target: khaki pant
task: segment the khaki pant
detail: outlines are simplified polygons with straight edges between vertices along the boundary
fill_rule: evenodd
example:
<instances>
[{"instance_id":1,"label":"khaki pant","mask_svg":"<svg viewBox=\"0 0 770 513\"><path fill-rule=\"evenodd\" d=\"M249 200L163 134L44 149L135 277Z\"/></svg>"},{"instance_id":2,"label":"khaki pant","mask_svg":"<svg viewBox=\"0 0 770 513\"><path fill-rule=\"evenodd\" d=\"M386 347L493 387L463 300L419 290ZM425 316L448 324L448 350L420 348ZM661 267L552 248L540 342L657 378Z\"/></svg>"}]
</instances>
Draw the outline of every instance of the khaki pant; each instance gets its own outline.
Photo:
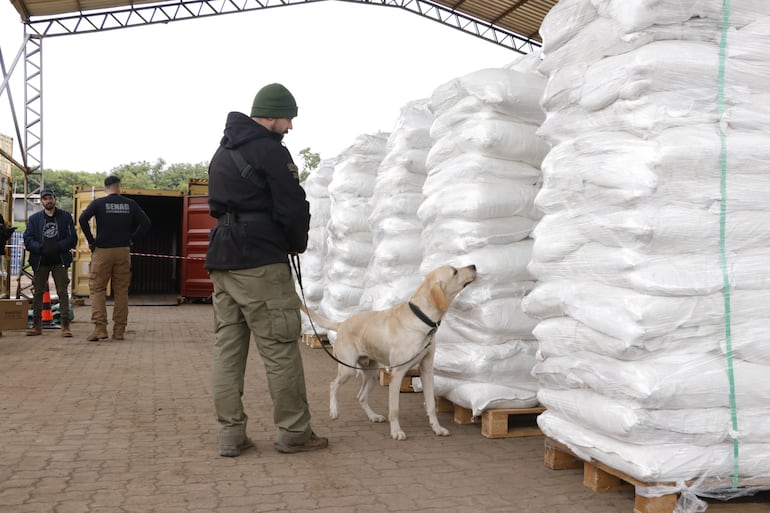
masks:
<instances>
[{"instance_id":1,"label":"khaki pant","mask_svg":"<svg viewBox=\"0 0 770 513\"><path fill-rule=\"evenodd\" d=\"M92 322L97 326L107 326L106 291L107 285L111 281L112 292L114 297L113 320L115 327L119 329L125 329L128 317L128 293L131 277L131 270L130 251L129 247L109 248L100 248L96 247L91 256L89 283L90 295L92 306Z\"/></svg>"},{"instance_id":2,"label":"khaki pant","mask_svg":"<svg viewBox=\"0 0 770 513\"><path fill-rule=\"evenodd\" d=\"M214 285L213 303L215 314L216 340L213 353L212 378L212 391L219 427L219 444L240 444L246 435L247 416L244 412L242 398L245 372L250 340L252 335L266 370L269 392L274 405L273 420L279 431L278 441L285 443L303 443L311 436L310 418L303 367L298 341L301 330L299 302L288 264L274 264L255 268L230 271L211 271L210 276Z\"/></svg>"},{"instance_id":3,"label":"khaki pant","mask_svg":"<svg viewBox=\"0 0 770 513\"><path fill-rule=\"evenodd\" d=\"M40 264L38 269L34 271L33 282L33 322L36 324L41 321L43 298L50 274L53 278L59 300L60 323L69 318L69 298L68 291L70 282L68 268L61 264L50 266Z\"/></svg>"}]
</instances>

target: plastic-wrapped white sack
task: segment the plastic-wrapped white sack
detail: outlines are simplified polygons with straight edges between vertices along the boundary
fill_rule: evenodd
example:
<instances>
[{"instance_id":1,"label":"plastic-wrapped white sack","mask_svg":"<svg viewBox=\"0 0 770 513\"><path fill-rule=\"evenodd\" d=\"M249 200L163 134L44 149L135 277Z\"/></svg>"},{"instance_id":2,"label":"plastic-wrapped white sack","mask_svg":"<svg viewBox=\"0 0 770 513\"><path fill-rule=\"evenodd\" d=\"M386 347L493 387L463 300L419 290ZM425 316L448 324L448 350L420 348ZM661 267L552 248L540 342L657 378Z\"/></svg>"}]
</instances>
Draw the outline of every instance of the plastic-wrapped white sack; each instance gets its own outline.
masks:
<instances>
[{"instance_id":1,"label":"plastic-wrapped white sack","mask_svg":"<svg viewBox=\"0 0 770 513\"><path fill-rule=\"evenodd\" d=\"M543 41L542 50L546 61L551 53L560 47L581 31L585 26L597 17L597 11L591 0L560 0L551 8L542 21L539 32Z\"/></svg>"},{"instance_id":2,"label":"plastic-wrapped white sack","mask_svg":"<svg viewBox=\"0 0 770 513\"><path fill-rule=\"evenodd\" d=\"M396 149L391 149L382 160L379 165L381 169L378 171L378 175L387 173L390 168L400 168L408 172L419 173L425 176L425 162L428 151L427 147L413 148L404 146ZM427 127L422 130L429 130Z\"/></svg>"},{"instance_id":3,"label":"plastic-wrapped white sack","mask_svg":"<svg viewBox=\"0 0 770 513\"><path fill-rule=\"evenodd\" d=\"M487 157L519 161L538 167L548 151L548 145L535 134L535 125L510 121L498 120L482 120L476 123L469 121L457 126L457 130L435 142L428 154L425 166L430 169L442 162L469 152L477 153Z\"/></svg>"},{"instance_id":4,"label":"plastic-wrapped white sack","mask_svg":"<svg viewBox=\"0 0 770 513\"><path fill-rule=\"evenodd\" d=\"M434 116L429 107L429 99L425 98L409 102L401 107L399 116L394 125L387 142L388 154L403 147L411 149L422 148L428 148L432 142L427 131L433 121Z\"/></svg>"},{"instance_id":5,"label":"plastic-wrapped white sack","mask_svg":"<svg viewBox=\"0 0 770 513\"><path fill-rule=\"evenodd\" d=\"M720 215L718 211L669 206L658 206L652 205L637 209L620 210L610 209L582 215L569 211L545 216L532 232L536 240L533 251L533 260L546 261L560 260L590 241L610 247L627 248L651 254L668 255L701 251L705 248L711 248L717 255L720 229ZM732 211L728 208L727 218L730 219L725 236L725 247L739 253L770 245L770 232L764 228L770 225L770 211Z\"/></svg>"},{"instance_id":6,"label":"plastic-wrapped white sack","mask_svg":"<svg viewBox=\"0 0 770 513\"><path fill-rule=\"evenodd\" d=\"M343 238L354 237L358 234L364 234L357 237L362 240L367 240L371 238L368 217L371 212L370 200L366 198L345 198L341 200L333 200L330 216L330 220L326 227L329 233L336 238Z\"/></svg>"},{"instance_id":7,"label":"plastic-wrapped white sack","mask_svg":"<svg viewBox=\"0 0 770 513\"><path fill-rule=\"evenodd\" d=\"M491 346L510 343L514 341L528 340L533 350L536 346L532 332L538 321L527 316L520 308L520 298L505 297L490 301L482 305L466 309L454 308L445 318L450 319L452 323L447 325L437 339L442 345L442 351L444 342L457 344L472 343L478 347L480 351L486 350L486 346ZM529 361L526 373L528 375L534 361Z\"/></svg>"},{"instance_id":8,"label":"plastic-wrapped white sack","mask_svg":"<svg viewBox=\"0 0 770 513\"><path fill-rule=\"evenodd\" d=\"M498 184L484 183L479 183L472 187L468 187L466 183L443 187L441 194L433 194L426 197L416 212L425 227L430 227L434 222L448 217L469 220L477 220L518 216L528 217L535 220L540 218L540 214L534 206L534 200L539 188L527 183L501 179Z\"/></svg>"},{"instance_id":9,"label":"plastic-wrapped white sack","mask_svg":"<svg viewBox=\"0 0 770 513\"><path fill-rule=\"evenodd\" d=\"M664 156L661 152L656 152L644 142L636 138L607 133L607 138L616 144L615 149L603 154L592 152L578 139L556 145L543 162L544 185L535 200L536 207L546 213L575 209L580 204L610 206L621 205L631 208L641 200L656 205L677 205L686 202L693 206L708 209L717 204L721 198L720 179L707 176L708 168L693 169L693 162L683 162L678 175L661 170L660 161ZM759 159L747 159L744 155L745 168L732 171L725 176L727 188L730 192L730 208L740 210L763 210L770 198L770 176L757 172ZM737 137L761 144L764 138ZM623 169L623 173L618 173L616 169ZM628 151L617 151L625 147Z\"/></svg>"},{"instance_id":10,"label":"plastic-wrapped white sack","mask_svg":"<svg viewBox=\"0 0 770 513\"><path fill-rule=\"evenodd\" d=\"M351 285L330 280L326 285L323 302L341 311L345 311L358 305L362 289ZM331 320L335 320L340 321L350 315L346 313L342 318L336 318L332 317Z\"/></svg>"},{"instance_id":11,"label":"plastic-wrapped white sack","mask_svg":"<svg viewBox=\"0 0 770 513\"><path fill-rule=\"evenodd\" d=\"M558 390L543 388L538 391L539 401L552 413L570 422L576 423L601 434L618 438L631 443L657 445L663 440L669 443L705 446L732 441L731 408L703 408L696 404L693 408L675 409L646 409L633 400L611 398L586 389ZM761 443L770 438L770 408L741 408L737 411L739 431L738 435L743 443Z\"/></svg>"},{"instance_id":12,"label":"plastic-wrapped white sack","mask_svg":"<svg viewBox=\"0 0 770 513\"><path fill-rule=\"evenodd\" d=\"M462 128L465 124L483 122L489 123L514 121L531 125L535 127L541 123L545 115L541 109L537 109L537 119L520 120L507 114L488 110L481 99L470 96L463 99L436 118L430 129L430 136L435 140L451 135Z\"/></svg>"},{"instance_id":13,"label":"plastic-wrapped white sack","mask_svg":"<svg viewBox=\"0 0 770 513\"><path fill-rule=\"evenodd\" d=\"M384 219L392 217L403 216L412 216L416 217L418 209L423 202L423 196L421 192L401 192L403 193L392 192L386 200L373 202L373 207L369 216L369 224L375 225Z\"/></svg>"},{"instance_id":14,"label":"plastic-wrapped white sack","mask_svg":"<svg viewBox=\"0 0 770 513\"><path fill-rule=\"evenodd\" d=\"M564 357L551 357L535 365L532 372L544 388L561 389L588 388L612 398L635 400L644 408L655 409L672 409L691 408L695 405L702 408L729 408L731 404L731 388L728 382L727 359L724 355L704 354L680 354L655 355L645 360L633 361L621 361L583 350ZM733 359L734 378L735 382L734 395L736 403L742 408L766 408L770 397L770 381L766 377L770 371L770 366Z\"/></svg>"},{"instance_id":15,"label":"plastic-wrapped white sack","mask_svg":"<svg viewBox=\"0 0 770 513\"><path fill-rule=\"evenodd\" d=\"M560 260L530 262L528 270L539 279L545 281L567 279L577 276L584 280L595 281L611 286L632 289L638 292L667 296L706 295L719 292L724 289L725 272L714 252L670 255L646 254L630 249L609 247L589 241ZM770 249L762 248L748 250L735 254L730 252L730 265L726 272L732 289L770 289Z\"/></svg>"},{"instance_id":16,"label":"plastic-wrapped white sack","mask_svg":"<svg viewBox=\"0 0 770 513\"><path fill-rule=\"evenodd\" d=\"M560 47L549 52L538 68L541 73L548 75L555 70L576 64L589 63L597 61L604 57L622 54L654 41L663 40L687 40L717 43L721 37L721 30L712 20L690 19L681 23L651 25L636 32L626 32L613 18L595 17ZM544 26L550 17L545 18L541 31L550 29Z\"/></svg>"},{"instance_id":17,"label":"plastic-wrapped white sack","mask_svg":"<svg viewBox=\"0 0 770 513\"><path fill-rule=\"evenodd\" d=\"M417 276L417 270L422 258L422 250L419 233L412 232L399 238L388 238L381 241L374 249L374 253L373 257L380 266L397 266L411 264Z\"/></svg>"},{"instance_id":18,"label":"plastic-wrapped white sack","mask_svg":"<svg viewBox=\"0 0 770 513\"><path fill-rule=\"evenodd\" d=\"M590 0L596 7L599 15L612 18L617 21L628 31L638 30L656 23L661 24L682 22L692 18L706 18L712 20L716 23L721 23L724 16L724 3L719 0L643 0L631 2L624 0ZM740 27L751 23L759 17L770 15L770 5L762 0L742 0L738 2L732 2L729 11L731 26Z\"/></svg>"},{"instance_id":19,"label":"plastic-wrapped white sack","mask_svg":"<svg viewBox=\"0 0 770 513\"><path fill-rule=\"evenodd\" d=\"M343 160L351 156L380 155L385 155L387 141L390 136L389 133L380 132L376 134L362 134L356 137L349 147L343 150L337 158Z\"/></svg>"},{"instance_id":20,"label":"plastic-wrapped white sack","mask_svg":"<svg viewBox=\"0 0 770 513\"><path fill-rule=\"evenodd\" d=\"M723 2L716 0L645 0L630 2L626 0L561 0L548 13L541 24L540 33L543 39L543 51L547 60L549 55L580 33L599 16L609 19L618 26L622 34L633 34L654 25L669 25L682 23L694 18L706 19L717 27L723 18ZM730 25L740 27L753 23L756 19L770 14L770 6L762 0L748 0L739 2L733 2L730 7Z\"/></svg>"},{"instance_id":21,"label":"plastic-wrapped white sack","mask_svg":"<svg viewBox=\"0 0 770 513\"><path fill-rule=\"evenodd\" d=\"M629 289L613 287L594 282L587 282L557 280L548 282L540 282L522 301L522 307L528 315L540 319L567 315L590 327L613 337L625 340L635 340L657 337L678 329L709 325L724 326L724 296L720 293L703 296L660 296L643 294ZM732 323L735 327L754 318L770 318L770 290L734 290L731 295Z\"/></svg>"},{"instance_id":22,"label":"plastic-wrapped white sack","mask_svg":"<svg viewBox=\"0 0 770 513\"><path fill-rule=\"evenodd\" d=\"M434 90L430 100L430 109L437 117L458 103L472 97L482 102L484 109L507 114L510 119L540 124L543 114L538 105L545 83L543 78L533 74L527 74L504 68L491 68L479 70L447 82Z\"/></svg>"},{"instance_id":23,"label":"plastic-wrapped white sack","mask_svg":"<svg viewBox=\"0 0 770 513\"><path fill-rule=\"evenodd\" d=\"M706 447L695 445L664 443L645 445L625 442L606 436L575 423L569 422L547 410L537 418L538 424L545 435L564 444L578 457L587 461L597 460L629 476L646 483L687 481L699 478L706 474L710 476L732 476L734 469L733 444L728 442ZM749 483L753 478L766 481L770 474L770 468L766 463L770 457L767 444L759 443L741 444L739 475Z\"/></svg>"},{"instance_id":24,"label":"plastic-wrapped white sack","mask_svg":"<svg viewBox=\"0 0 770 513\"><path fill-rule=\"evenodd\" d=\"M463 255L449 255L440 253L426 254L420 267L423 274L427 274L433 269L451 262L468 262L464 263L450 264L459 266L474 264L477 268L477 279L475 283L479 284L479 278L505 276L507 280L516 281L529 281L533 279L527 268L531 253L532 243L531 238L508 245L491 245L473 250Z\"/></svg>"},{"instance_id":25,"label":"plastic-wrapped white sack","mask_svg":"<svg viewBox=\"0 0 770 513\"><path fill-rule=\"evenodd\" d=\"M373 196L373 202L376 203L386 200L388 194L396 193L417 192L421 192L426 177L425 171L419 172L412 172L401 166L395 166L388 168L381 168L376 178Z\"/></svg>"},{"instance_id":26,"label":"plastic-wrapped white sack","mask_svg":"<svg viewBox=\"0 0 770 513\"><path fill-rule=\"evenodd\" d=\"M377 220L377 224L372 226L372 232L374 240L379 240L404 234L418 233L422 233L422 223L414 216L405 216L397 215Z\"/></svg>"},{"instance_id":27,"label":"plastic-wrapped white sack","mask_svg":"<svg viewBox=\"0 0 770 513\"><path fill-rule=\"evenodd\" d=\"M716 90L720 63L717 46L708 43L688 41L657 41L624 54L608 57L586 67L572 66L555 70L551 75L542 99L543 108L549 112L563 109L571 105L579 105L587 111L599 110L618 100L633 100L652 93L674 90L683 84L710 85ZM754 92L766 92L770 86L770 77L761 64L752 60L735 60L725 61L725 85L731 89L739 88L747 93Z\"/></svg>"},{"instance_id":28,"label":"plastic-wrapped white sack","mask_svg":"<svg viewBox=\"0 0 770 513\"><path fill-rule=\"evenodd\" d=\"M538 386L535 378L531 376L530 371L535 362L536 342L532 341L511 340L491 347L465 343L450 343L441 340L441 349L434 362L434 370L443 376L467 381L488 382L503 386L524 388L537 391ZM438 332L446 328L442 325ZM442 336L437 332L437 337Z\"/></svg>"},{"instance_id":29,"label":"plastic-wrapped white sack","mask_svg":"<svg viewBox=\"0 0 770 513\"><path fill-rule=\"evenodd\" d=\"M400 276L391 278L386 281L375 282L375 285L367 286L363 292L359 303L362 310L385 310L395 305L409 300L420 285L422 281L420 276L414 274L414 266L410 266L410 273ZM384 268L384 272L392 272L394 268Z\"/></svg>"},{"instance_id":30,"label":"plastic-wrapped white sack","mask_svg":"<svg viewBox=\"0 0 770 513\"><path fill-rule=\"evenodd\" d=\"M481 182L495 182L500 179L521 180L529 180L530 183L535 184L539 182L541 174L540 169L526 163L508 160L491 158L474 152L468 152L451 159L441 162L430 168L422 192L427 196L440 193L445 186L457 183L475 184Z\"/></svg>"},{"instance_id":31,"label":"plastic-wrapped white sack","mask_svg":"<svg viewBox=\"0 0 770 513\"><path fill-rule=\"evenodd\" d=\"M362 286L367 268L359 263L350 263L341 258L331 258L326 266L326 275L325 277L327 282L336 282L343 286L347 286L360 289Z\"/></svg>"},{"instance_id":32,"label":"plastic-wrapped white sack","mask_svg":"<svg viewBox=\"0 0 770 513\"><path fill-rule=\"evenodd\" d=\"M485 410L494 409L518 409L534 407L538 405L536 394L536 386L520 388L514 388L486 382L475 382L443 376L437 373L434 380L434 390L436 396L445 398L454 404L470 410L474 416L480 416Z\"/></svg>"},{"instance_id":33,"label":"plastic-wrapped white sack","mask_svg":"<svg viewBox=\"0 0 770 513\"><path fill-rule=\"evenodd\" d=\"M329 184L329 194L333 197L345 197L356 196L364 198L369 198L373 193L376 175L376 170L380 161L375 155L369 156L353 155L340 162L335 169L332 181Z\"/></svg>"},{"instance_id":34,"label":"plastic-wrapped white sack","mask_svg":"<svg viewBox=\"0 0 770 513\"><path fill-rule=\"evenodd\" d=\"M429 253L463 254L491 244L500 245L511 244L525 239L529 236L536 225L538 221L526 217L512 216L511 217L477 220L466 220L454 218L447 218L435 221L430 230L423 232L422 237L424 250Z\"/></svg>"}]
</instances>

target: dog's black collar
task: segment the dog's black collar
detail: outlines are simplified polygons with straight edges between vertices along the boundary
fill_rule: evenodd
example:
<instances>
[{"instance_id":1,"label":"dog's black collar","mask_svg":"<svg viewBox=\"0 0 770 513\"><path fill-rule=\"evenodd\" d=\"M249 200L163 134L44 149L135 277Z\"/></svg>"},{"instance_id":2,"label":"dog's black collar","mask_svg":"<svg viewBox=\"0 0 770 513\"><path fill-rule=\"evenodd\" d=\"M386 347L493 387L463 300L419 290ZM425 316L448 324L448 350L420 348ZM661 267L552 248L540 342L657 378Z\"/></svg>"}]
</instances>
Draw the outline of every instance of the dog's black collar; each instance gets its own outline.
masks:
<instances>
[{"instance_id":1,"label":"dog's black collar","mask_svg":"<svg viewBox=\"0 0 770 513\"><path fill-rule=\"evenodd\" d=\"M440 320L437 322L432 321L421 309L410 301L408 305L412 312L423 322L431 328L435 330L440 324Z\"/></svg>"}]
</instances>

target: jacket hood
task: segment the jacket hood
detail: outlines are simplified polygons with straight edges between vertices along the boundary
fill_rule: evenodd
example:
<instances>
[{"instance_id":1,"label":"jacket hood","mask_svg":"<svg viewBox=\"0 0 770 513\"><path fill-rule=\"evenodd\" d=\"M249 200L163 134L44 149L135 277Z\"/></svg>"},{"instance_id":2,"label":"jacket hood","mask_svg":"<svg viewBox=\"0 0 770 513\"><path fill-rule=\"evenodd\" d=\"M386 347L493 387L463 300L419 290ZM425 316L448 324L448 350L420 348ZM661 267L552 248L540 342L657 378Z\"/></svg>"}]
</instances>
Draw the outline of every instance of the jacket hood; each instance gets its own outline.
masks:
<instances>
[{"instance_id":1,"label":"jacket hood","mask_svg":"<svg viewBox=\"0 0 770 513\"><path fill-rule=\"evenodd\" d=\"M239 112L231 112L228 115L221 144L226 148L234 148L254 139L265 138L272 138L280 142L283 138L283 135L270 131L244 114Z\"/></svg>"}]
</instances>

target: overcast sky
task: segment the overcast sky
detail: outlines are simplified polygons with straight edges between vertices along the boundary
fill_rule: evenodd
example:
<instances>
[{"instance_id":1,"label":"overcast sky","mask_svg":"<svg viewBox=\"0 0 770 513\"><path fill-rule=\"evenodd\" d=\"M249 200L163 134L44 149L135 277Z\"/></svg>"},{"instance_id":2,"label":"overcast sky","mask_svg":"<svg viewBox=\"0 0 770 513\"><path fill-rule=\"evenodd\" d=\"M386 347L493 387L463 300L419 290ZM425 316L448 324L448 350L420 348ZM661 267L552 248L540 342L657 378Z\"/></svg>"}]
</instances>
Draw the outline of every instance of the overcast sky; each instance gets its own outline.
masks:
<instances>
[{"instance_id":1,"label":"overcast sky","mask_svg":"<svg viewBox=\"0 0 770 513\"><path fill-rule=\"evenodd\" d=\"M104 172L128 162L164 160L168 163L196 163L210 160L220 138L228 111L249 112L254 93L264 84L280 81L294 93L300 112L285 143L294 155L306 146L326 159L337 155L362 133L390 132L406 102L428 97L437 86L470 72L487 67L501 67L518 58L518 53L402 9L372 5L328 1L88 34L49 37L43 43L43 164L46 169ZM24 30L9 0L0 0L0 45L7 68L11 64L21 44ZM17 113L23 123L23 60L13 75L12 88ZM0 133L15 137L6 93L0 96Z\"/></svg>"}]
</instances>

